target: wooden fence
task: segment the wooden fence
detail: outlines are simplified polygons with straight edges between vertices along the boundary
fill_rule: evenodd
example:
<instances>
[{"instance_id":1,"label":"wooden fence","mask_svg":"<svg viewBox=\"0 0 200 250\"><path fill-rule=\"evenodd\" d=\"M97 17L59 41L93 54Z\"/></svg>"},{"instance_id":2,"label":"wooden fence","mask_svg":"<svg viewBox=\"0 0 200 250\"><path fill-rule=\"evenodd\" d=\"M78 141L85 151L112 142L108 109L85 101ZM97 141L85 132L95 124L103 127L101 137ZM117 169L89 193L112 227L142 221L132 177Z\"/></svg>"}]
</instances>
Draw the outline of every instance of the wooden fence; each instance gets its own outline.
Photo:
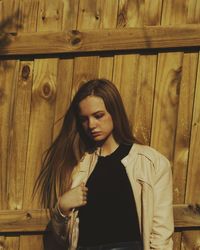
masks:
<instances>
[{"instance_id":1,"label":"wooden fence","mask_svg":"<svg viewBox=\"0 0 200 250\"><path fill-rule=\"evenodd\" d=\"M200 206L195 204L200 204L200 156L199 152L200 140L200 67L199 59L200 37L200 0L59 0L55 1L45 0L0 0L0 142L0 249L38 250L43 249L42 238L49 220L48 211L42 210L37 199L31 199L33 185L40 170L42 154L57 135L61 125L63 116L73 95L80 84L91 78L102 77L112 80L121 93L135 136L146 144L152 145L166 156L172 164L174 184L174 211L176 230L174 237L174 250L191 250L200 248Z\"/></svg>"}]
</instances>

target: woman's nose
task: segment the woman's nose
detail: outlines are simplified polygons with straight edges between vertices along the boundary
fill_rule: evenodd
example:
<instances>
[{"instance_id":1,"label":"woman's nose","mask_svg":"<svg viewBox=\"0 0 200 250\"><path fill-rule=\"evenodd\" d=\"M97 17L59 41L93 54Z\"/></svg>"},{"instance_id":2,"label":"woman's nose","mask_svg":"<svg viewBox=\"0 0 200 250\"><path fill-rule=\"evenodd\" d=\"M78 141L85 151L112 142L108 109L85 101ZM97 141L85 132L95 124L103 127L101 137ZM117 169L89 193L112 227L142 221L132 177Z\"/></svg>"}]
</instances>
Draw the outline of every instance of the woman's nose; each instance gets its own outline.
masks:
<instances>
[{"instance_id":1,"label":"woman's nose","mask_svg":"<svg viewBox=\"0 0 200 250\"><path fill-rule=\"evenodd\" d=\"M90 118L88 122L88 126L91 130L92 129L96 127L96 123L94 118Z\"/></svg>"}]
</instances>

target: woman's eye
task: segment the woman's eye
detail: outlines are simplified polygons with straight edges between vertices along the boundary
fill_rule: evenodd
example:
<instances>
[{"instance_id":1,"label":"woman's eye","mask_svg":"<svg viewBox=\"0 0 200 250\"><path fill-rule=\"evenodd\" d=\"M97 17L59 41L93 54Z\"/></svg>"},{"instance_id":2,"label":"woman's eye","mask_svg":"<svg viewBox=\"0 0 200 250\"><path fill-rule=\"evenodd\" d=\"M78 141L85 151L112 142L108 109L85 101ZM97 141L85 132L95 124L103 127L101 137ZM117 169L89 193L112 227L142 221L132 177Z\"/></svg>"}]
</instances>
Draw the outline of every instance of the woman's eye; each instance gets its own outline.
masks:
<instances>
[{"instance_id":1,"label":"woman's eye","mask_svg":"<svg viewBox=\"0 0 200 250\"><path fill-rule=\"evenodd\" d=\"M105 115L103 114L96 114L95 117L97 119L99 119L103 117Z\"/></svg>"}]
</instances>

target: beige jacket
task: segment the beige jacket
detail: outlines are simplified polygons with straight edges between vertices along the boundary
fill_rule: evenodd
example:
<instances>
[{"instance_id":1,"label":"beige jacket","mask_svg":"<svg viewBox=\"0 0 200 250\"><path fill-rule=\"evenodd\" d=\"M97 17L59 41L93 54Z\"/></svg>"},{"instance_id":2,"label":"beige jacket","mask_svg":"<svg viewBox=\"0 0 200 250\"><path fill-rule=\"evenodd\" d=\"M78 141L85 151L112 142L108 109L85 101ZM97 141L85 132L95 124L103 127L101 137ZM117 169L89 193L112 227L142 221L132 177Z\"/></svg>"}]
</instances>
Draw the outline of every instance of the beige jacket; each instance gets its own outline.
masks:
<instances>
[{"instance_id":1,"label":"beige jacket","mask_svg":"<svg viewBox=\"0 0 200 250\"><path fill-rule=\"evenodd\" d=\"M161 154L151 147L137 144L134 143L128 155L122 159L122 163L126 169L127 174L131 184L135 199L137 211L139 219L140 229L143 240L144 250L156 249L157 250L172 250L173 248L172 236L174 228L173 218L172 195L172 176L169 161ZM52 220L53 230L58 239L62 240L66 246L66 249L75 250L77 245L78 237L78 225L79 221L78 216L78 211L73 211L68 221L64 221L58 213L57 209L54 208ZM91 154L86 154L76 169L73 180L72 188L78 185L83 181L86 182L93 170L96 164L98 156L98 152Z\"/></svg>"}]
</instances>

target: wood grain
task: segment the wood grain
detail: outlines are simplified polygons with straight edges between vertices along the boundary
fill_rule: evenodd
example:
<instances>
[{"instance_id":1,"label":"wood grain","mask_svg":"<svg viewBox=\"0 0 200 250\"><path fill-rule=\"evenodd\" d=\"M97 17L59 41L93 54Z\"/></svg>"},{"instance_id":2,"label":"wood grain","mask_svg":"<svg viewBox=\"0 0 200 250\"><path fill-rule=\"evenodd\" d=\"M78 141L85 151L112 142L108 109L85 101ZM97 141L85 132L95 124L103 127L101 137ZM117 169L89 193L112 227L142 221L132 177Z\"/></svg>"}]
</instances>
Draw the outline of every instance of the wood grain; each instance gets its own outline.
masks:
<instances>
[{"instance_id":1,"label":"wood grain","mask_svg":"<svg viewBox=\"0 0 200 250\"><path fill-rule=\"evenodd\" d=\"M65 53L78 52L101 51L114 51L123 50L146 49L165 48L198 47L200 46L200 25L184 25L186 26L175 27L177 26L167 27L155 26L121 29L105 29L100 31L96 30L83 30L83 28L66 32L49 32L25 33L18 33L14 35L8 33L8 38L11 42L5 47L0 49L0 55L11 55L42 54Z\"/></svg>"}]
</instances>

